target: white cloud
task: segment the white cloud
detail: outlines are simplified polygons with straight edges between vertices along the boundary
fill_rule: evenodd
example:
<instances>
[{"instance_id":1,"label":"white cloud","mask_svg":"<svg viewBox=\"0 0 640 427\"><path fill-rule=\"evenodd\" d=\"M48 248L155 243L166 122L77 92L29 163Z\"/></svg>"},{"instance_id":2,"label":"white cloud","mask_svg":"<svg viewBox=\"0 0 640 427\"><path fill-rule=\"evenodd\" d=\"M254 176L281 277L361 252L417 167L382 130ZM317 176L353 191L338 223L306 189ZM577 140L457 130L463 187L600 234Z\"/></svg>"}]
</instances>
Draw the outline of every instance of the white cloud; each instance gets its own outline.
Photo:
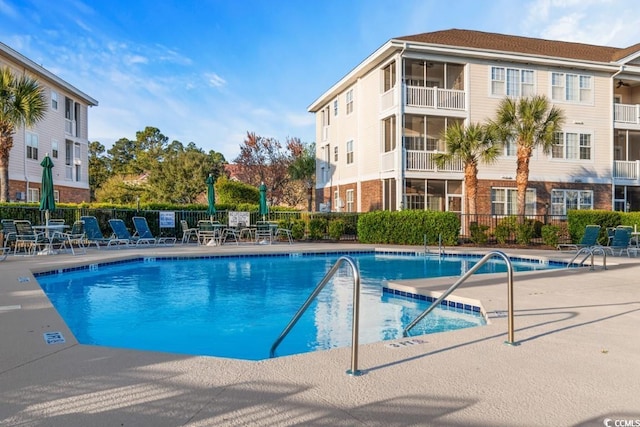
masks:
<instances>
[{"instance_id":1,"label":"white cloud","mask_svg":"<svg viewBox=\"0 0 640 427\"><path fill-rule=\"evenodd\" d=\"M14 19L19 18L19 15L17 11L10 5L3 0L0 0L0 14Z\"/></svg>"},{"instance_id":2,"label":"white cloud","mask_svg":"<svg viewBox=\"0 0 640 427\"><path fill-rule=\"evenodd\" d=\"M207 73L206 72L205 77L210 86L218 88L219 87L225 86L227 82L221 77L218 74L214 73Z\"/></svg>"}]
</instances>

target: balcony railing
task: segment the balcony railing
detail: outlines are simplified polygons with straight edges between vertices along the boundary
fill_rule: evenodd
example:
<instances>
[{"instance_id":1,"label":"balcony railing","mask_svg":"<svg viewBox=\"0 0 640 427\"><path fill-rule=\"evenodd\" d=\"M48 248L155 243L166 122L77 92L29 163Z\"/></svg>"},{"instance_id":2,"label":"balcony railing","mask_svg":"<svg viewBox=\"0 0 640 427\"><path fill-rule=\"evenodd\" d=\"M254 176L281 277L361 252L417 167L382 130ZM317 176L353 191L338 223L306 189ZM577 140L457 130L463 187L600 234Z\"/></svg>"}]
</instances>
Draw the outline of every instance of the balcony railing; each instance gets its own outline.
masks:
<instances>
[{"instance_id":1,"label":"balcony railing","mask_svg":"<svg viewBox=\"0 0 640 427\"><path fill-rule=\"evenodd\" d=\"M466 110L465 97L465 91L439 88L435 87L431 88L418 86L406 86L406 106L421 107L437 109L442 109L462 111Z\"/></svg>"},{"instance_id":2,"label":"balcony railing","mask_svg":"<svg viewBox=\"0 0 640 427\"><path fill-rule=\"evenodd\" d=\"M438 167L433 158L436 153L434 152L430 152L406 150L406 170L434 172L463 172L463 165L461 160L457 159L446 163L442 167Z\"/></svg>"},{"instance_id":3,"label":"balcony railing","mask_svg":"<svg viewBox=\"0 0 640 427\"><path fill-rule=\"evenodd\" d=\"M635 161L614 161L613 176L615 178L637 180L640 176L640 159Z\"/></svg>"},{"instance_id":4,"label":"balcony railing","mask_svg":"<svg viewBox=\"0 0 640 427\"><path fill-rule=\"evenodd\" d=\"M618 123L635 124L640 124L640 105L636 104L614 104L614 121Z\"/></svg>"}]
</instances>

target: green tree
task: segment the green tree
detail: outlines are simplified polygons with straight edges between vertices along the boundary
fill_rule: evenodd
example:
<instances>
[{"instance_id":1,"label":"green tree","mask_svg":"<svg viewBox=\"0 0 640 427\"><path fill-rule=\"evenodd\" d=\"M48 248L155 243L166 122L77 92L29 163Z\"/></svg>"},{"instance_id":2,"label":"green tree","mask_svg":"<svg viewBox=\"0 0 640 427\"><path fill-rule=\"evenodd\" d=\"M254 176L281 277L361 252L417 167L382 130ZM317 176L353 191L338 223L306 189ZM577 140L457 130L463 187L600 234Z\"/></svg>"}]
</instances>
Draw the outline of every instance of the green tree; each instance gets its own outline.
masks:
<instances>
[{"instance_id":1,"label":"green tree","mask_svg":"<svg viewBox=\"0 0 640 427\"><path fill-rule=\"evenodd\" d=\"M95 194L96 190L102 186L111 176L108 158L105 155L105 147L99 141L94 141L89 143L88 149L89 153L88 165L89 171L89 181L91 201L95 201L96 199Z\"/></svg>"},{"instance_id":2,"label":"green tree","mask_svg":"<svg viewBox=\"0 0 640 427\"><path fill-rule=\"evenodd\" d=\"M490 123L492 130L503 143L514 141L517 146L517 162L516 175L517 197L517 213L520 218L524 218L526 202L526 191L529 180L529 164L533 151L537 147L541 147L546 155L551 152L556 132L560 132L565 119L562 110L550 104L549 99L542 95L538 95L531 97L525 97L517 99L507 98L503 99L498 107L495 120Z\"/></svg>"},{"instance_id":3,"label":"green tree","mask_svg":"<svg viewBox=\"0 0 640 427\"><path fill-rule=\"evenodd\" d=\"M47 105L44 93L44 89L37 80L25 75L15 76L9 67L1 67L0 72L0 202L5 202L9 200L9 162L10 152L14 144L13 135L18 127L33 126L45 116Z\"/></svg>"},{"instance_id":4,"label":"green tree","mask_svg":"<svg viewBox=\"0 0 640 427\"><path fill-rule=\"evenodd\" d=\"M244 203L255 204L259 204L259 191L257 187L241 182L230 180L225 177L222 177L216 181L215 187L216 191L216 204L224 204L235 205Z\"/></svg>"},{"instance_id":5,"label":"green tree","mask_svg":"<svg viewBox=\"0 0 640 427\"><path fill-rule=\"evenodd\" d=\"M495 143L486 127L477 123L472 123L465 127L461 122L455 122L445 130L444 138L447 152L435 154L434 159L437 165L441 167L454 160L460 160L464 167L464 175L466 194L467 213L474 217L477 212L478 163L490 164L495 162L501 154L501 145Z\"/></svg>"},{"instance_id":6,"label":"green tree","mask_svg":"<svg viewBox=\"0 0 640 427\"><path fill-rule=\"evenodd\" d=\"M292 180L302 181L307 194L307 199L308 211L312 211L313 203L313 189L315 185L316 157L315 159L315 142L307 145L301 143L299 139L291 139L288 144L289 151L292 153L293 159L288 168L288 172Z\"/></svg>"}]
</instances>

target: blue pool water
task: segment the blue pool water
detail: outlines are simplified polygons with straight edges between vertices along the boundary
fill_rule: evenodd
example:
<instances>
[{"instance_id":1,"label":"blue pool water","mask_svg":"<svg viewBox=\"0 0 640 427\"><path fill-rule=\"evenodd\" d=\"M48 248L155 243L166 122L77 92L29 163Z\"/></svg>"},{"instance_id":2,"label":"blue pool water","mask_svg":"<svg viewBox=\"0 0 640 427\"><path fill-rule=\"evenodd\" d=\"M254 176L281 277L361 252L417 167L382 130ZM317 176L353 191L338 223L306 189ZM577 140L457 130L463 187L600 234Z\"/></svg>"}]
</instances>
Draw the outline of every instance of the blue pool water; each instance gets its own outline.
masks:
<instances>
[{"instance_id":1,"label":"blue pool water","mask_svg":"<svg viewBox=\"0 0 640 427\"><path fill-rule=\"evenodd\" d=\"M134 349L257 360L268 358L270 346L341 254L307 255L293 254L289 256L222 257L171 259L148 258L130 262L107 265L94 265L84 269L38 276L38 282L80 343ZM360 270L362 287L359 341L364 343L400 338L405 327L431 303L382 292L387 280L460 275L470 268L478 259L368 253L352 255ZM339 270L276 351L279 356L351 345L351 330L353 281L351 270L345 267ZM484 320L479 313L444 307L437 309L412 331L413 335L484 325ZM503 261L488 262L479 272L507 271ZM550 266L514 262L514 269L542 269Z\"/></svg>"}]
</instances>

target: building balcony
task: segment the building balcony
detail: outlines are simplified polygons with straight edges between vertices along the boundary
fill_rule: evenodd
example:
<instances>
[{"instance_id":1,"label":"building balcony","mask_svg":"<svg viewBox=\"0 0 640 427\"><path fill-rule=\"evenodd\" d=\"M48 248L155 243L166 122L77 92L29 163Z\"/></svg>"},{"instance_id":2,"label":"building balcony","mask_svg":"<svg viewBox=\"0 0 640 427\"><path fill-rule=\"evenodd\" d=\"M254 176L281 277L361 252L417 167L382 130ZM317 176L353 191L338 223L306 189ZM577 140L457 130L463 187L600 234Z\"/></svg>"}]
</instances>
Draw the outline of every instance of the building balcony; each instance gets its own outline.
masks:
<instances>
[{"instance_id":1,"label":"building balcony","mask_svg":"<svg viewBox=\"0 0 640 427\"><path fill-rule=\"evenodd\" d=\"M448 162L439 168L434 159L434 155L439 154L436 152L416 151L412 150L406 150L405 159L405 169L408 171L431 172L463 172L463 165L460 160L456 160Z\"/></svg>"},{"instance_id":2,"label":"building balcony","mask_svg":"<svg viewBox=\"0 0 640 427\"><path fill-rule=\"evenodd\" d=\"M614 161L613 174L613 179L634 180L639 180L640 176L640 160L630 161Z\"/></svg>"},{"instance_id":3,"label":"building balcony","mask_svg":"<svg viewBox=\"0 0 640 427\"><path fill-rule=\"evenodd\" d=\"M640 125L640 104L626 104L614 103L614 123L619 124Z\"/></svg>"},{"instance_id":4,"label":"building balcony","mask_svg":"<svg viewBox=\"0 0 640 427\"><path fill-rule=\"evenodd\" d=\"M435 87L412 86L408 85L405 88L405 98L406 106L458 111L466 111L466 92L462 90L446 89Z\"/></svg>"}]
</instances>

